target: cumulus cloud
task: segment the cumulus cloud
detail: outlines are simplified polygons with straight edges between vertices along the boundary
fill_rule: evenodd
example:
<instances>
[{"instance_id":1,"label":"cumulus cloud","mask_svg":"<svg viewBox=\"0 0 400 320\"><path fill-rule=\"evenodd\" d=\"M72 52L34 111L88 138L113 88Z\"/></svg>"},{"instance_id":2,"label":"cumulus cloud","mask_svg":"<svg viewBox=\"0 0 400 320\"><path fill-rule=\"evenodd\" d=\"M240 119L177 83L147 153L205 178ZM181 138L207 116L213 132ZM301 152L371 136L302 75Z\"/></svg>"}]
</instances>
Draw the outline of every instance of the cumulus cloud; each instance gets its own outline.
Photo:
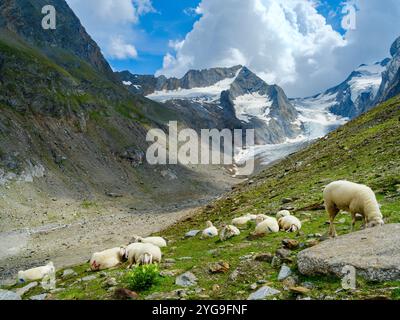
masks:
<instances>
[{"instance_id":1,"label":"cumulus cloud","mask_svg":"<svg viewBox=\"0 0 400 320\"><path fill-rule=\"evenodd\" d=\"M195 12L202 16L177 47L165 56L163 66L157 73L169 76L182 76L187 70L239 64L246 65L269 83L276 83L282 86L290 96L304 96L318 93L343 80L354 67L371 59L378 59L386 56L387 48L394 39L394 35L398 29L399 2L395 0L387 0L384 5L378 0L359 1L356 30L349 30L344 37L334 30L316 9L316 1L310 0L202 0ZM387 32L390 26L391 32Z\"/></svg>"},{"instance_id":2,"label":"cumulus cloud","mask_svg":"<svg viewBox=\"0 0 400 320\"><path fill-rule=\"evenodd\" d=\"M83 1L79 0L66 0L69 5L80 19L82 23L89 33L99 45L106 57L116 59L137 58L137 51L133 43L136 37L134 26L139 23L140 16L155 11L150 0L87 0Z\"/></svg>"}]
</instances>

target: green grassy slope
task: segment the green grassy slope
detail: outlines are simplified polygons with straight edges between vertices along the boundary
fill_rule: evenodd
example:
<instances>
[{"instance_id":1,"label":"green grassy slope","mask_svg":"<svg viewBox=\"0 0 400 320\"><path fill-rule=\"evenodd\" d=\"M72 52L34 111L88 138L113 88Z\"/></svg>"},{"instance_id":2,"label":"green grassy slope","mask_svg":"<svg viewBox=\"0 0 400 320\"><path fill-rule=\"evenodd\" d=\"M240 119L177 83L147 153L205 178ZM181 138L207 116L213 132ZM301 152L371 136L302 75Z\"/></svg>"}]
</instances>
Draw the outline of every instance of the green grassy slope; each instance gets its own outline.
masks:
<instances>
[{"instance_id":1,"label":"green grassy slope","mask_svg":"<svg viewBox=\"0 0 400 320\"><path fill-rule=\"evenodd\" d=\"M259 262L250 257L262 253L274 253L280 247L283 239L292 238L307 246L315 233L327 234L326 214L321 207L323 187L332 180L345 179L370 185L377 194L387 223L400 223L400 96L379 106L301 151L294 154L272 166L244 184L238 186L229 194L204 208L196 215L164 231L160 234L170 240L170 245L163 251L165 259L175 259L175 263L161 265L161 270L170 270L191 271L199 278L197 287L205 290L190 290L186 291L188 299L246 299L254 289L249 286L259 280L282 291L277 297L281 299L293 299L297 297L285 288L282 282L277 281L278 268L267 262ZM284 206L290 206L298 217L303 221L303 228L299 234L279 233L256 239L248 237L254 226L242 232L240 236L223 243L218 240L183 239L183 235L190 229L204 229L205 221L210 220L218 227L235 217L248 213L261 213L273 215ZM340 279L325 276L305 277L298 273L296 267L296 254L300 249L292 252L288 265L292 268L300 284L308 281L314 287L307 295L314 299L360 299L379 298L400 299L400 282L380 283L371 283L358 278L358 289L353 292L340 291ZM59 280L58 284L61 289L58 293L53 293L52 297L58 299L112 299L112 292L104 283L108 277L116 277L119 287L124 287L123 275L126 271L124 266L118 269L96 274L96 280L83 283L76 280L90 274L86 264L75 268L78 275L68 280ZM170 292L178 288L174 283L175 277L167 276L161 278L160 282L147 291L140 293L143 298L151 294ZM338 223L337 230L339 234L350 233L350 216L342 213L337 219ZM230 263L230 270L226 273L210 274L209 263L224 261ZM230 279L231 275L235 270L240 271L236 281ZM283 198L292 198L290 202L283 205ZM179 260L183 257L192 258Z\"/></svg>"}]
</instances>

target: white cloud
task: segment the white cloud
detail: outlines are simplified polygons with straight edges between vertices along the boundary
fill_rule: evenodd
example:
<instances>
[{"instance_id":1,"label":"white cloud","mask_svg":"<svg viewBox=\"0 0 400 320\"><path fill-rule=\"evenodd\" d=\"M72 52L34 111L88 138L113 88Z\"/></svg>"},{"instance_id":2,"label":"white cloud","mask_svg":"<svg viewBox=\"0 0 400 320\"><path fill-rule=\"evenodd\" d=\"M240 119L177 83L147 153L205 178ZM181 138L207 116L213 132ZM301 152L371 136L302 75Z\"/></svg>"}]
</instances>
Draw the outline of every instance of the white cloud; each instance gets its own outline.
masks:
<instances>
[{"instance_id":1,"label":"white cloud","mask_svg":"<svg viewBox=\"0 0 400 320\"><path fill-rule=\"evenodd\" d=\"M136 48L132 45L125 43L124 40L120 37L118 37L111 40L109 48L109 54L111 58L118 59L137 58L138 54Z\"/></svg>"},{"instance_id":2,"label":"white cloud","mask_svg":"<svg viewBox=\"0 0 400 320\"><path fill-rule=\"evenodd\" d=\"M116 59L137 58L137 51L133 43L137 36L134 28L139 22L140 16L155 11L150 0L87 0L83 1L79 0L66 0L69 5L80 19L82 23L89 33L99 45L106 57Z\"/></svg>"},{"instance_id":3,"label":"white cloud","mask_svg":"<svg viewBox=\"0 0 400 320\"><path fill-rule=\"evenodd\" d=\"M384 5L378 0L360 1L356 30L347 32L345 39L331 27L315 8L317 2L310 0L202 0L196 11L201 17L177 48L165 56L163 68L156 73L180 77L189 69L194 69L242 64L247 66L270 83L276 83L282 86L290 96L304 96L317 93L339 83L358 65L369 61L372 56L377 60L386 56L391 42L396 38L395 34L398 29L399 6L400 2L395 0L387 0Z\"/></svg>"}]
</instances>

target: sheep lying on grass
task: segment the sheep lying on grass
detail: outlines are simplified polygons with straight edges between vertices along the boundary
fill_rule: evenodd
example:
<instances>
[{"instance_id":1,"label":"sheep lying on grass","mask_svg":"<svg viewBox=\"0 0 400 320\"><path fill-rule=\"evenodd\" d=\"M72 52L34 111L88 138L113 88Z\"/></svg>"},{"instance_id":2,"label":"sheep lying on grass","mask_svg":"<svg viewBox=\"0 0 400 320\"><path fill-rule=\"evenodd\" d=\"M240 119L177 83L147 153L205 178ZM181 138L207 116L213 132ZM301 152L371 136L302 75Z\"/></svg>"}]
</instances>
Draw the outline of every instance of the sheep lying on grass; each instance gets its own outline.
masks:
<instances>
[{"instance_id":1,"label":"sheep lying on grass","mask_svg":"<svg viewBox=\"0 0 400 320\"><path fill-rule=\"evenodd\" d=\"M278 220L278 223L281 230L288 232L295 232L301 229L302 225L300 221L297 217L290 215L286 215L288 216L284 216Z\"/></svg>"},{"instance_id":2,"label":"sheep lying on grass","mask_svg":"<svg viewBox=\"0 0 400 320\"><path fill-rule=\"evenodd\" d=\"M129 245L126 249L125 256L128 260L128 268L132 268L133 264L141 265L145 265L155 263L161 263L162 255L161 251L159 247L150 243L134 243Z\"/></svg>"},{"instance_id":3,"label":"sheep lying on grass","mask_svg":"<svg viewBox=\"0 0 400 320\"><path fill-rule=\"evenodd\" d=\"M232 219L232 225L236 226L237 227L247 227L249 221L254 221L257 219L257 215L251 214L247 214L247 215L240 217Z\"/></svg>"},{"instance_id":4,"label":"sheep lying on grass","mask_svg":"<svg viewBox=\"0 0 400 320\"><path fill-rule=\"evenodd\" d=\"M117 247L114 248L94 253L90 260L90 267L92 271L96 271L113 268L123 263L125 255L125 247Z\"/></svg>"},{"instance_id":5,"label":"sheep lying on grass","mask_svg":"<svg viewBox=\"0 0 400 320\"><path fill-rule=\"evenodd\" d=\"M55 268L53 262L49 262L46 266L43 266L34 268L24 271L19 271L18 274L18 282L21 283L25 282L30 281L42 280L45 276L52 274L50 273L55 273Z\"/></svg>"},{"instance_id":6,"label":"sheep lying on grass","mask_svg":"<svg viewBox=\"0 0 400 320\"><path fill-rule=\"evenodd\" d=\"M222 228L220 235L220 239L221 241L225 241L235 236L241 235L240 234L240 230L236 227L232 225L227 225Z\"/></svg>"},{"instance_id":7,"label":"sheep lying on grass","mask_svg":"<svg viewBox=\"0 0 400 320\"><path fill-rule=\"evenodd\" d=\"M131 243L139 243L137 242L144 243L150 243L157 246L161 248L167 246L167 243L165 239L161 237L148 237L144 238L136 235L134 235L131 241Z\"/></svg>"},{"instance_id":8,"label":"sheep lying on grass","mask_svg":"<svg viewBox=\"0 0 400 320\"><path fill-rule=\"evenodd\" d=\"M276 219L280 220L278 219L282 218L286 216L290 216L291 215L289 211L287 210L282 210L278 212L276 216Z\"/></svg>"},{"instance_id":9,"label":"sheep lying on grass","mask_svg":"<svg viewBox=\"0 0 400 320\"><path fill-rule=\"evenodd\" d=\"M361 214L364 218L366 228L367 227L372 227L379 226L384 224L383 217L374 193L370 188L364 185L354 183L347 181L336 181L329 184L325 189L323 193L326 210L329 216L330 222L330 227L329 232L330 236L335 237L337 236L334 224L334 219L341 209L350 212L352 216L352 231L354 228L357 214Z\"/></svg>"},{"instance_id":10,"label":"sheep lying on grass","mask_svg":"<svg viewBox=\"0 0 400 320\"><path fill-rule=\"evenodd\" d=\"M275 233L279 232L279 227L278 223L276 219L271 217L258 217L257 223L255 230L253 234L257 236L264 235L271 233Z\"/></svg>"},{"instance_id":11,"label":"sheep lying on grass","mask_svg":"<svg viewBox=\"0 0 400 320\"><path fill-rule=\"evenodd\" d=\"M211 221L207 221L206 226L207 224L207 228L202 231L202 238L210 238L218 236L218 232L217 228L213 225Z\"/></svg>"}]
</instances>

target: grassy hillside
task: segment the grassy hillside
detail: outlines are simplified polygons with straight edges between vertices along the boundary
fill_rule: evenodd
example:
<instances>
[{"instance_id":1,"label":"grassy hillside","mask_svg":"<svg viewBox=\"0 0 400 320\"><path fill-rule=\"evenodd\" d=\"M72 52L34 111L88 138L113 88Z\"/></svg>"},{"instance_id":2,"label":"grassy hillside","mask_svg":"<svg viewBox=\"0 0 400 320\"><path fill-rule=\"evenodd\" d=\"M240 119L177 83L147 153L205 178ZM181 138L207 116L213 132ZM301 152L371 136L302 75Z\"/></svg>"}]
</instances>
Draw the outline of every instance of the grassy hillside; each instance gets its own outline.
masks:
<instances>
[{"instance_id":1,"label":"grassy hillside","mask_svg":"<svg viewBox=\"0 0 400 320\"><path fill-rule=\"evenodd\" d=\"M317 233L324 235L327 231L327 217L322 207L322 189L329 182L338 179L345 179L370 185L378 195L386 223L400 223L400 97L396 97L372 110L303 150L292 155L269 168L245 183L238 186L229 194L204 208L196 215L160 233L171 241L169 245L164 251L164 259L175 259L159 266L162 271L173 271L178 274L184 271L192 271L198 278L198 286L185 292L185 298L194 299L246 299L256 286L250 287L253 283L264 283L282 291L276 298L285 299L295 299L295 295L284 288L285 284L276 280L280 267L273 267L270 263L255 261L254 256L263 253L274 253L280 247L283 239L294 238L306 247L318 241ZM183 239L184 234L191 229L203 229L206 220L212 220L218 228L235 217L248 213L259 213L274 215L282 207L292 207L295 215L303 221L303 228L299 234L278 233L253 240L249 235L253 228L243 231L239 237L223 242L217 240ZM371 283L358 278L358 289L353 292L340 291L340 280L332 277L304 277L296 271L296 253L302 249L293 250L287 262L294 272L299 285L307 285L312 289L306 295L314 299L339 299L400 298L400 282L380 283ZM56 299L113 299L113 291L105 283L109 277L115 277L118 283L117 287L124 287L125 265L119 269L94 274L97 279L85 282L77 280L91 274L86 264L74 268L78 275L66 280L59 280L58 285L61 289L50 296ZM177 298L177 293L170 293L178 287L174 284L175 276L165 276L154 286L146 292L140 292L141 298L152 297ZM350 216L342 213L337 219L337 229L339 234L349 233L350 229ZM209 271L209 264L221 261L229 262L230 268L228 272L213 274ZM233 272L238 272L236 280L232 280ZM38 293L39 289L35 289L30 294Z\"/></svg>"}]
</instances>

